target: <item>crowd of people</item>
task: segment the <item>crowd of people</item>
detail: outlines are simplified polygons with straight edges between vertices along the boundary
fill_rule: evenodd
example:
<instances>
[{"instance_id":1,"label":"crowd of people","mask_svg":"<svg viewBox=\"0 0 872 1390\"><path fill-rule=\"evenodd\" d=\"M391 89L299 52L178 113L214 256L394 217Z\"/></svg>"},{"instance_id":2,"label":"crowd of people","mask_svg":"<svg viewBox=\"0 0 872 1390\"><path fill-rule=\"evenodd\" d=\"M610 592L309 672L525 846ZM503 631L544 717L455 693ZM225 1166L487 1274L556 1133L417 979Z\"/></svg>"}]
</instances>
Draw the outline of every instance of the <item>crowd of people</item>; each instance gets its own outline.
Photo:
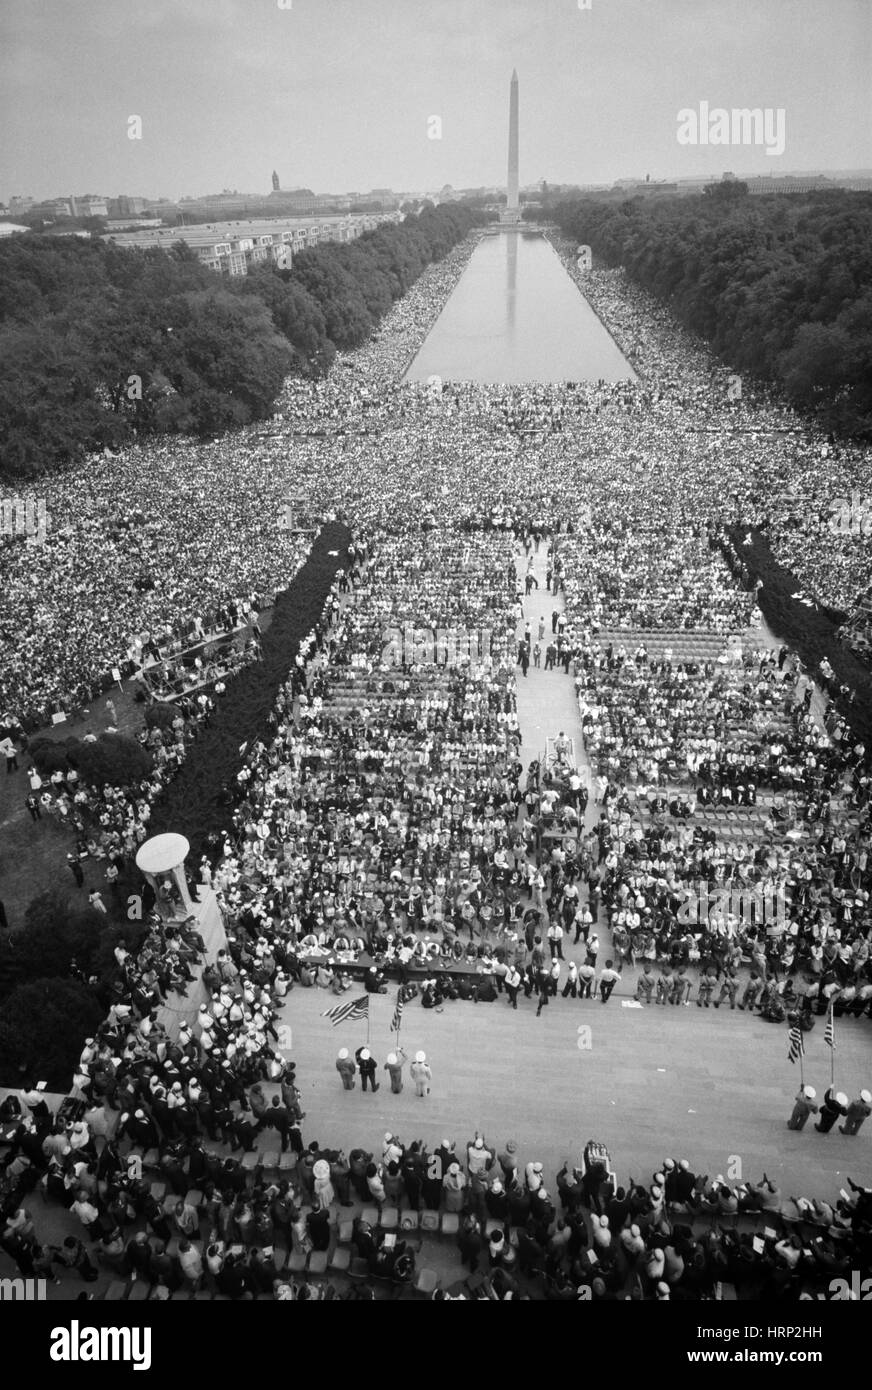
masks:
<instances>
[{"instance_id":1,"label":"crowd of people","mask_svg":"<svg viewBox=\"0 0 872 1390\"><path fill-rule=\"evenodd\" d=\"M43 777L34 766L29 773L30 790L25 802L34 823L46 817L69 829L75 840L75 847L66 855L78 888L84 887L83 862L90 860L102 868L121 916L119 894L139 846L148 837L152 806L181 767L200 734L208 725L216 707L213 697L200 690L172 703L163 722L142 729L137 738L153 760L149 772L138 782L122 786L89 784L72 766ZM95 735L85 735L85 740L96 741ZM212 691L220 698L220 687Z\"/></svg>"},{"instance_id":2,"label":"crowd of people","mask_svg":"<svg viewBox=\"0 0 872 1390\"><path fill-rule=\"evenodd\" d=\"M85 1043L79 1081L90 1108L81 1117L53 1117L39 1090L22 1093L4 1165L1 1247L24 1278L138 1283L152 1301L194 1296L301 1301L375 1297L376 1288L417 1288L437 1300L718 1300L727 1296L779 1300L842 1296L843 1276L872 1260L872 1190L849 1179L836 1204L787 1194L768 1177L734 1184L694 1172L685 1158L668 1157L650 1178L619 1183L607 1148L593 1140L548 1177L540 1160L522 1155L511 1137L498 1147L478 1131L464 1144L445 1137L431 1152L420 1139L406 1143L389 1129L375 1148L336 1149L303 1140L300 1095L294 1071L256 1033L269 1026L283 997L272 988L249 1000L255 981L226 958L209 1009L208 1042L184 1029L174 1045L149 1013L135 1025L118 1017ZM440 1230L457 1243L448 1278L427 1277L425 1238ZM37 1187L47 1203L67 1209L71 1234L51 1240L27 1200ZM801 1127L814 1104L808 1087L798 1097L790 1127ZM254 1152L255 1137L274 1130L276 1149ZM107 1133L107 1116L113 1111L119 1122Z\"/></svg>"},{"instance_id":3,"label":"crowd of people","mask_svg":"<svg viewBox=\"0 0 872 1390\"><path fill-rule=\"evenodd\" d=\"M636 365L639 382L507 386L444 382L405 384L400 377L466 264L472 241L426 273L363 350L339 360L325 383L289 382L274 424L207 445L174 442L132 451L46 485L51 524L44 547L4 545L0 555L13 657L0 676L0 706L19 719L80 699L123 652L135 666L169 635L198 640L237 593L236 618L251 617L301 566L306 544L278 524L283 498L304 494L313 515L341 507L356 535L347 576L337 577L322 627L277 695L270 738L245 749L232 825L211 869L234 960L220 963L209 1017L181 1048L164 1043L155 1073L148 1011L161 994L122 974L119 991L138 1022L113 1021L112 1046L140 1080L125 1112L151 1114L150 1093L179 1086L163 1063L188 1048L201 1097L217 1024L236 1009L231 1054L214 1063L219 1089L206 1139L241 1135L235 1109L255 1079L277 1081L285 1063L270 1041L277 998L294 983L343 992L361 954L373 957L366 988L384 989L388 973L436 1009L453 997L496 1000L607 999L628 968L637 1002L732 1007L811 1025L827 1009L856 1018L872 1010L869 771L865 750L834 705L822 709L815 673L765 642L754 597L736 582L715 543L726 521L769 521L776 552L827 603L844 597L861 575L847 539L833 546L818 515L847 477L859 487L869 459L850 449L820 462L828 444L776 401L727 391L727 373L616 271L578 272L569 247L555 243L569 270ZM554 679L574 679L591 792L574 769L541 768L538 749L523 748L516 698L536 645ZM149 790L112 790L89 809L101 824L100 853L130 856L147 832L148 797L160 791L160 767ZM159 763L172 765L186 731L160 734ZM534 589L542 601L538 625L524 618L524 597ZM571 1288L580 1244L561 1266ZM702 902L715 898L731 905L712 915Z\"/></svg>"}]
</instances>

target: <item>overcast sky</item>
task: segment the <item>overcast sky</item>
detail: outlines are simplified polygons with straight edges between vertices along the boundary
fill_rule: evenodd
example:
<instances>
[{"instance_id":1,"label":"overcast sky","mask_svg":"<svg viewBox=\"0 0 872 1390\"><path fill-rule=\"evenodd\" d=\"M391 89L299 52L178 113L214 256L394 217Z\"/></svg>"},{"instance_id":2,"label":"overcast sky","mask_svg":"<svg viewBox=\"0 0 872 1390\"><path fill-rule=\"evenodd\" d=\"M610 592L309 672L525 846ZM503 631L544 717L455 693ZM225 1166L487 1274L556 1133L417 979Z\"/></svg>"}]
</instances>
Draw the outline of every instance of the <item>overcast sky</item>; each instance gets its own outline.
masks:
<instances>
[{"instance_id":1,"label":"overcast sky","mask_svg":"<svg viewBox=\"0 0 872 1390\"><path fill-rule=\"evenodd\" d=\"M589 183L637 175L656 178L872 167L872 0L591 0L587 11L574 0L291 0L287 10L276 0L0 0L0 196L82 193L194 196L227 188L266 193L274 167L283 186L342 192L380 187L414 190L505 182L508 85L513 66L520 76L520 180ZM778 159L761 148L678 145L677 112L705 101L711 106L785 108L786 148ZM130 115L142 117L142 140L127 139ZM431 115L442 120L442 139L427 138Z\"/></svg>"}]
</instances>

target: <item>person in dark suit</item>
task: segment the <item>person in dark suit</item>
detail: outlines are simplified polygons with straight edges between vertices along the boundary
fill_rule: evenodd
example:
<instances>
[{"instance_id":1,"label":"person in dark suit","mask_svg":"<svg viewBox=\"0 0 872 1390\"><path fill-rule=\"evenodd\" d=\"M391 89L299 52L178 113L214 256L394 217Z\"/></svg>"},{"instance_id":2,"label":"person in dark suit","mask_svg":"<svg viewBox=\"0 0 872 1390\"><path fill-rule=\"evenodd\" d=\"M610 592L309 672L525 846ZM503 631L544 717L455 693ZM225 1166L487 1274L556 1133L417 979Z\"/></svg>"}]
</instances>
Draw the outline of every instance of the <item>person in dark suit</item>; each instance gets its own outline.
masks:
<instances>
[{"instance_id":1,"label":"person in dark suit","mask_svg":"<svg viewBox=\"0 0 872 1390\"><path fill-rule=\"evenodd\" d=\"M376 1092L379 1088L379 1084L376 1080L376 1064L368 1048L364 1046L358 1049L355 1054L361 1078L361 1085L364 1093L367 1089L367 1081L369 1081L372 1091Z\"/></svg>"},{"instance_id":2,"label":"person in dark suit","mask_svg":"<svg viewBox=\"0 0 872 1390\"><path fill-rule=\"evenodd\" d=\"M287 1108L283 1105L279 1096L273 1096L270 1105L265 1114L265 1121L266 1125L276 1130L280 1137L282 1153L288 1150L290 1127L290 1119Z\"/></svg>"},{"instance_id":3,"label":"person in dark suit","mask_svg":"<svg viewBox=\"0 0 872 1390\"><path fill-rule=\"evenodd\" d=\"M847 1114L848 1101L844 1093L838 1092L832 1086L826 1090L823 1104L821 1108L819 1121L815 1126L816 1131L822 1133L828 1133L835 1124L837 1119Z\"/></svg>"}]
</instances>

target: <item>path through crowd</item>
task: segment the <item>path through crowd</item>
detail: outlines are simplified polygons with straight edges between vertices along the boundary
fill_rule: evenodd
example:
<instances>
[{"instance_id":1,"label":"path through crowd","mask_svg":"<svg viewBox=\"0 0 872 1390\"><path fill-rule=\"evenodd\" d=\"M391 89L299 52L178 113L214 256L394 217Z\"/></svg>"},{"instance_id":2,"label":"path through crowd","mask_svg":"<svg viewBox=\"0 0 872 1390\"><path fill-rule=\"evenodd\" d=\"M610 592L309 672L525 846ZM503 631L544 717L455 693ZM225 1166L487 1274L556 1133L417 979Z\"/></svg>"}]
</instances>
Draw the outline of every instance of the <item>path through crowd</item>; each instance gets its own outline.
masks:
<instances>
[{"instance_id":1,"label":"path through crowd","mask_svg":"<svg viewBox=\"0 0 872 1390\"><path fill-rule=\"evenodd\" d=\"M544 539L529 552L519 544L516 556L519 593L524 591L529 555L533 558L533 573L537 583L523 601L524 617L518 623L516 633L518 643L523 638L526 622L530 624L532 649L538 644L542 650L538 667L532 659L525 678L520 665L517 669L517 714L522 736L522 758L526 768L534 758L541 758L545 751L547 738L556 736L561 732L573 739L579 769L591 792L586 815L586 829L590 828L596 821L595 796L596 789L592 769L584 748L573 674L564 674L562 664L546 671L546 650L549 643L557 638L552 626L566 608L563 592L554 595L546 586L549 537Z\"/></svg>"}]
</instances>

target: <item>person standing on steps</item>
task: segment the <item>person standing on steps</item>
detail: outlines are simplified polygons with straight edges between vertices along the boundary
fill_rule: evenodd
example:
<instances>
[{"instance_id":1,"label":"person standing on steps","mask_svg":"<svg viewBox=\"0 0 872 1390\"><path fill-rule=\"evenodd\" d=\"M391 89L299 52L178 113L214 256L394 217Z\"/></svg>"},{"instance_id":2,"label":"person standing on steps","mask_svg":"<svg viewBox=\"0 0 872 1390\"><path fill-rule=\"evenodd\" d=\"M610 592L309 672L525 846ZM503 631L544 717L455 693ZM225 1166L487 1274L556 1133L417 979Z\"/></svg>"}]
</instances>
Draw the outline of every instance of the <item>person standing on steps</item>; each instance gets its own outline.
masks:
<instances>
[{"instance_id":1,"label":"person standing on steps","mask_svg":"<svg viewBox=\"0 0 872 1390\"><path fill-rule=\"evenodd\" d=\"M416 1097L423 1097L429 1093L432 1073L426 1059L425 1051L418 1051L415 1056L415 1060L410 1067L410 1074L416 1088Z\"/></svg>"},{"instance_id":2,"label":"person standing on steps","mask_svg":"<svg viewBox=\"0 0 872 1390\"><path fill-rule=\"evenodd\" d=\"M508 967L504 982L509 1002L513 1009L517 1010L517 998L522 978L514 963Z\"/></svg>"},{"instance_id":3,"label":"person standing on steps","mask_svg":"<svg viewBox=\"0 0 872 1390\"><path fill-rule=\"evenodd\" d=\"M652 971L651 963L646 961L643 967L643 970L637 981L635 996L636 1001L640 1002L644 999L644 1003L651 1004L652 994L656 984L656 980Z\"/></svg>"},{"instance_id":4,"label":"person standing on steps","mask_svg":"<svg viewBox=\"0 0 872 1390\"><path fill-rule=\"evenodd\" d=\"M819 1121L815 1126L815 1130L820 1133L828 1133L835 1124L838 1118L847 1114L848 1100L844 1093L840 1092L836 1093L831 1085L825 1093L824 1102L821 1108Z\"/></svg>"},{"instance_id":5,"label":"person standing on steps","mask_svg":"<svg viewBox=\"0 0 872 1390\"><path fill-rule=\"evenodd\" d=\"M349 1052L347 1048L342 1048L338 1054L336 1062L336 1068L340 1075L342 1080L343 1088L347 1090L353 1089L355 1085L355 1073L356 1069L354 1061L350 1057Z\"/></svg>"},{"instance_id":6,"label":"person standing on steps","mask_svg":"<svg viewBox=\"0 0 872 1390\"><path fill-rule=\"evenodd\" d=\"M379 1084L376 1080L376 1064L369 1049L364 1046L357 1050L355 1054L361 1078L361 1085L364 1093L367 1089L368 1080L374 1094L379 1088Z\"/></svg>"},{"instance_id":7,"label":"person standing on steps","mask_svg":"<svg viewBox=\"0 0 872 1390\"><path fill-rule=\"evenodd\" d=\"M548 1005L549 1001L549 972L542 968L536 975L536 986L538 994L538 1004L536 1016L539 1017L543 1007Z\"/></svg>"},{"instance_id":8,"label":"person standing on steps","mask_svg":"<svg viewBox=\"0 0 872 1390\"><path fill-rule=\"evenodd\" d=\"M613 960L607 959L605 967L600 975L599 986L600 1001L603 1004L607 1003L616 984L621 978L619 972L614 969Z\"/></svg>"},{"instance_id":9,"label":"person standing on steps","mask_svg":"<svg viewBox=\"0 0 872 1390\"><path fill-rule=\"evenodd\" d=\"M714 1006L717 1010L725 999L729 999L731 1011L736 1009L736 1000L739 987L739 980L735 970L731 967L727 966L718 999L714 1002Z\"/></svg>"},{"instance_id":10,"label":"person standing on steps","mask_svg":"<svg viewBox=\"0 0 872 1390\"><path fill-rule=\"evenodd\" d=\"M790 1130L798 1131L803 1129L810 1114L818 1114L819 1107L814 1103L816 1099L816 1090L811 1086L807 1085L802 1087L797 1094L793 1111L786 1125Z\"/></svg>"},{"instance_id":11,"label":"person standing on steps","mask_svg":"<svg viewBox=\"0 0 872 1390\"><path fill-rule=\"evenodd\" d=\"M713 970L709 968L699 980L697 1006L700 1007L710 1007L711 998L717 983L717 980Z\"/></svg>"},{"instance_id":12,"label":"person standing on steps","mask_svg":"<svg viewBox=\"0 0 872 1390\"><path fill-rule=\"evenodd\" d=\"M398 1048L398 1051L389 1053L386 1060L385 1069L389 1074L391 1090L392 1094L399 1094L403 1088L403 1065L406 1059L406 1055L402 1048Z\"/></svg>"},{"instance_id":13,"label":"person standing on steps","mask_svg":"<svg viewBox=\"0 0 872 1390\"><path fill-rule=\"evenodd\" d=\"M579 996L581 1000L595 998L595 984L596 976L595 967L587 961L578 966L579 986Z\"/></svg>"},{"instance_id":14,"label":"person standing on steps","mask_svg":"<svg viewBox=\"0 0 872 1390\"><path fill-rule=\"evenodd\" d=\"M858 1099L850 1102L847 1107L845 1124L840 1126L840 1132L846 1135L855 1136L868 1116L872 1113L872 1094L867 1090L862 1090Z\"/></svg>"}]
</instances>

